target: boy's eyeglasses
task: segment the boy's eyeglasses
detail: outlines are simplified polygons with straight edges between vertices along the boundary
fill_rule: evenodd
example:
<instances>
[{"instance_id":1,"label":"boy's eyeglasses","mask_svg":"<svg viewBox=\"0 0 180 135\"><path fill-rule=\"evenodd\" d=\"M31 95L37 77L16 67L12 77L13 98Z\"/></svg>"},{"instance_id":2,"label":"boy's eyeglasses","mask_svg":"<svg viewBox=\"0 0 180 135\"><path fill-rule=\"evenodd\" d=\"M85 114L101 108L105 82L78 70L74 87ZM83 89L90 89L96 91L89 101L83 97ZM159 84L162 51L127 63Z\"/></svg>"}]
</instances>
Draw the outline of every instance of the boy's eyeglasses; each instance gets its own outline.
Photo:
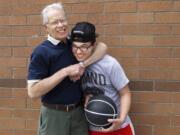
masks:
<instances>
[{"instance_id":1,"label":"boy's eyeglasses","mask_svg":"<svg viewBox=\"0 0 180 135\"><path fill-rule=\"evenodd\" d=\"M87 46L83 46L79 47L74 45L72 47L73 51L77 52L78 49L83 52L86 52L92 45Z\"/></svg>"}]
</instances>

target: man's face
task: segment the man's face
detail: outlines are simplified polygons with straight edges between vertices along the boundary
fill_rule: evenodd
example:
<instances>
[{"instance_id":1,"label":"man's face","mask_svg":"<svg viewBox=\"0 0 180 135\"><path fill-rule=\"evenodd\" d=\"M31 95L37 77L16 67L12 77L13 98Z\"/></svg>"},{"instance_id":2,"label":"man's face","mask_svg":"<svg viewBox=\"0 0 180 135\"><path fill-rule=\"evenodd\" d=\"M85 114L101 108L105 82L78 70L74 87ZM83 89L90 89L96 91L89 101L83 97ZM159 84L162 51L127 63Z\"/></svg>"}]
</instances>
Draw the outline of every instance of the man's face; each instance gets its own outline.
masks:
<instances>
[{"instance_id":1,"label":"man's face","mask_svg":"<svg viewBox=\"0 0 180 135\"><path fill-rule=\"evenodd\" d=\"M46 24L46 28L48 32L49 35L58 40L65 40L67 38L68 34L68 25L67 20L65 14L63 10L51 10L48 14L48 23Z\"/></svg>"},{"instance_id":2,"label":"man's face","mask_svg":"<svg viewBox=\"0 0 180 135\"><path fill-rule=\"evenodd\" d=\"M91 42L82 43L84 42L73 42L72 50L74 55L78 61L82 61L86 60L90 55L91 57L91 53L92 55L94 48L94 44L93 46Z\"/></svg>"}]
</instances>

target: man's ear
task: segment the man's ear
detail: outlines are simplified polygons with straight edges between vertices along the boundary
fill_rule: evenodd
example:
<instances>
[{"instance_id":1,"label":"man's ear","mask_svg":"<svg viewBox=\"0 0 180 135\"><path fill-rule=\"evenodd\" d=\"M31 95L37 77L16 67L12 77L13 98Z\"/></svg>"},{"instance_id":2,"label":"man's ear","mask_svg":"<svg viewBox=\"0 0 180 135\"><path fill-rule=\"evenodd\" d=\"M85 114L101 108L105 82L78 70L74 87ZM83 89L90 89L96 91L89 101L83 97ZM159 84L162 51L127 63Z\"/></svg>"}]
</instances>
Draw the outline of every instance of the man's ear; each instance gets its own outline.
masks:
<instances>
[{"instance_id":1,"label":"man's ear","mask_svg":"<svg viewBox=\"0 0 180 135\"><path fill-rule=\"evenodd\" d=\"M43 26L46 31L48 32L48 28L47 24L44 24Z\"/></svg>"}]
</instances>

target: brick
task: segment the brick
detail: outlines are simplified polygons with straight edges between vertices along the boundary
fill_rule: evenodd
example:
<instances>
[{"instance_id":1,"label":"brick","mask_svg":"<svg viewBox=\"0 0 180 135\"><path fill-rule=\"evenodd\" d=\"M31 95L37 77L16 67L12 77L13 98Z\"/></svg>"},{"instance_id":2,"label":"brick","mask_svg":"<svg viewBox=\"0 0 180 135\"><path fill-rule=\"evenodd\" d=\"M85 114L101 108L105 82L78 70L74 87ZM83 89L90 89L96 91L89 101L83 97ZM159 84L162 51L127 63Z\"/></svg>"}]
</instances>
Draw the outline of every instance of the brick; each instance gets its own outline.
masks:
<instances>
[{"instance_id":1,"label":"brick","mask_svg":"<svg viewBox=\"0 0 180 135\"><path fill-rule=\"evenodd\" d=\"M27 18L27 25L41 25L42 24L42 20L40 15L28 15Z\"/></svg>"},{"instance_id":2,"label":"brick","mask_svg":"<svg viewBox=\"0 0 180 135\"><path fill-rule=\"evenodd\" d=\"M101 18L99 19L102 19L98 21L100 21L100 23L107 24L115 24L120 23L120 14L116 13L107 13ZM103 22L101 22L101 21L102 21Z\"/></svg>"},{"instance_id":3,"label":"brick","mask_svg":"<svg viewBox=\"0 0 180 135\"><path fill-rule=\"evenodd\" d=\"M0 26L0 37L8 37L12 36L12 31L10 26Z\"/></svg>"},{"instance_id":4,"label":"brick","mask_svg":"<svg viewBox=\"0 0 180 135\"><path fill-rule=\"evenodd\" d=\"M154 69L150 70L152 69L149 69L145 70L140 70L139 73L140 78L144 80L145 79L146 80L150 80L148 79L153 80L171 80L172 79L172 75L171 70L161 69L156 69L152 70Z\"/></svg>"},{"instance_id":5,"label":"brick","mask_svg":"<svg viewBox=\"0 0 180 135\"><path fill-rule=\"evenodd\" d=\"M149 46L153 45L153 37L151 36L123 36L122 39L122 45L129 46Z\"/></svg>"},{"instance_id":6,"label":"brick","mask_svg":"<svg viewBox=\"0 0 180 135\"><path fill-rule=\"evenodd\" d=\"M160 58L164 58L162 57L168 58L172 56L172 49L170 48L156 48L158 47L154 48L141 48L143 47L140 48L138 53L139 57L144 57L142 58L148 57L150 57L153 58L151 57L155 58L153 57Z\"/></svg>"},{"instance_id":7,"label":"brick","mask_svg":"<svg viewBox=\"0 0 180 135\"><path fill-rule=\"evenodd\" d=\"M129 85L130 89L134 91L153 91L153 82L151 81L131 81Z\"/></svg>"},{"instance_id":8,"label":"brick","mask_svg":"<svg viewBox=\"0 0 180 135\"><path fill-rule=\"evenodd\" d=\"M180 103L173 103L172 106L172 114L175 114L173 115L175 118L177 116L174 116L175 115L179 115L180 113ZM180 117L178 117L176 118L179 119L179 120L178 120L180 122ZM179 122L179 126L180 124Z\"/></svg>"},{"instance_id":9,"label":"brick","mask_svg":"<svg viewBox=\"0 0 180 135\"><path fill-rule=\"evenodd\" d=\"M173 3L174 5L173 10L176 11L180 11L180 2L178 1L174 1Z\"/></svg>"},{"instance_id":10,"label":"brick","mask_svg":"<svg viewBox=\"0 0 180 135\"><path fill-rule=\"evenodd\" d=\"M16 109L14 110L13 110L12 114L13 118L19 118L29 120L38 120L39 116L39 110L30 110L20 109Z\"/></svg>"},{"instance_id":11,"label":"brick","mask_svg":"<svg viewBox=\"0 0 180 135\"><path fill-rule=\"evenodd\" d=\"M110 3L105 3L104 8L105 8L105 12L110 13L108 12L112 13L114 12L118 13L131 12L135 12L136 10L136 3L134 2L108 2Z\"/></svg>"},{"instance_id":12,"label":"brick","mask_svg":"<svg viewBox=\"0 0 180 135\"><path fill-rule=\"evenodd\" d=\"M0 79L0 87L14 88L25 88L26 86L26 80L24 79Z\"/></svg>"},{"instance_id":13,"label":"brick","mask_svg":"<svg viewBox=\"0 0 180 135\"><path fill-rule=\"evenodd\" d=\"M6 88L0 87L0 98L5 98L13 96L12 95L12 89L10 88Z\"/></svg>"},{"instance_id":14,"label":"brick","mask_svg":"<svg viewBox=\"0 0 180 135\"><path fill-rule=\"evenodd\" d=\"M12 97L17 98L24 98L28 97L27 92L27 88L13 88L12 95Z\"/></svg>"},{"instance_id":15,"label":"brick","mask_svg":"<svg viewBox=\"0 0 180 135\"><path fill-rule=\"evenodd\" d=\"M30 5L34 5L33 4L39 5L50 4L52 3L52 0L42 0L38 1L34 0L22 0L24 1L20 0L15 0L17 1L13 1L11 2L13 6L22 5L26 5L28 1L29 6Z\"/></svg>"},{"instance_id":16,"label":"brick","mask_svg":"<svg viewBox=\"0 0 180 135\"><path fill-rule=\"evenodd\" d=\"M0 3L1 7L9 7L10 5L11 2L12 4L12 0L8 0L4 1L5 0L0 0Z\"/></svg>"},{"instance_id":17,"label":"brick","mask_svg":"<svg viewBox=\"0 0 180 135\"><path fill-rule=\"evenodd\" d=\"M138 60L139 64L139 68L150 69L163 69L164 67L164 70L169 69L175 69L179 68L179 60L175 58L174 59L164 58L157 58L159 59L155 58L142 58Z\"/></svg>"},{"instance_id":18,"label":"brick","mask_svg":"<svg viewBox=\"0 0 180 135\"><path fill-rule=\"evenodd\" d=\"M180 134L180 130L179 127L167 126L158 126L154 127L154 135L176 135Z\"/></svg>"},{"instance_id":19,"label":"brick","mask_svg":"<svg viewBox=\"0 0 180 135\"><path fill-rule=\"evenodd\" d=\"M22 79L27 78L27 73L28 75L27 68L14 68L13 71L13 78L16 79ZM29 54L29 56L30 56L30 55Z\"/></svg>"},{"instance_id":20,"label":"brick","mask_svg":"<svg viewBox=\"0 0 180 135\"><path fill-rule=\"evenodd\" d=\"M120 29L119 25L114 24L110 25L106 25L104 29L106 30L104 30L106 35L119 35L120 33Z\"/></svg>"},{"instance_id":21,"label":"brick","mask_svg":"<svg viewBox=\"0 0 180 135\"><path fill-rule=\"evenodd\" d=\"M12 93L12 97L15 98L24 98L28 97L27 93L27 89L25 88L13 88Z\"/></svg>"},{"instance_id":22,"label":"brick","mask_svg":"<svg viewBox=\"0 0 180 135\"><path fill-rule=\"evenodd\" d=\"M27 108L32 109L39 109L41 104L41 103L40 99L32 99L28 98L27 101Z\"/></svg>"},{"instance_id":23,"label":"brick","mask_svg":"<svg viewBox=\"0 0 180 135\"><path fill-rule=\"evenodd\" d=\"M12 16L10 19L10 25L26 25L27 23L27 21L26 16Z\"/></svg>"},{"instance_id":24,"label":"brick","mask_svg":"<svg viewBox=\"0 0 180 135\"><path fill-rule=\"evenodd\" d=\"M13 51L13 56L18 57L29 57L32 52L32 47L15 47L14 49L13 47L12 53Z\"/></svg>"},{"instance_id":25,"label":"brick","mask_svg":"<svg viewBox=\"0 0 180 135\"><path fill-rule=\"evenodd\" d=\"M0 107L0 119L4 118L8 118L12 117L12 109L1 109Z\"/></svg>"},{"instance_id":26,"label":"brick","mask_svg":"<svg viewBox=\"0 0 180 135\"><path fill-rule=\"evenodd\" d=\"M1 98L0 101L0 106L4 108L25 108L26 106L26 100L22 98L21 99L15 98Z\"/></svg>"},{"instance_id":27,"label":"brick","mask_svg":"<svg viewBox=\"0 0 180 135\"><path fill-rule=\"evenodd\" d=\"M145 2L138 2L137 5L137 10L140 11L144 12L149 11L149 12L160 11L170 11L173 7L173 2L171 1L147 1Z\"/></svg>"},{"instance_id":28,"label":"brick","mask_svg":"<svg viewBox=\"0 0 180 135\"><path fill-rule=\"evenodd\" d=\"M130 68L126 68L124 65L126 74L130 80L138 80L139 78L139 71L136 69Z\"/></svg>"},{"instance_id":29,"label":"brick","mask_svg":"<svg viewBox=\"0 0 180 135\"><path fill-rule=\"evenodd\" d=\"M153 14L151 13L129 13L125 14L126 13L120 15L120 23L127 24L131 24L134 23L132 24L137 23L152 23L154 20Z\"/></svg>"},{"instance_id":30,"label":"brick","mask_svg":"<svg viewBox=\"0 0 180 135\"><path fill-rule=\"evenodd\" d=\"M0 23L1 27L3 25L10 25L10 16L0 16Z\"/></svg>"},{"instance_id":31,"label":"brick","mask_svg":"<svg viewBox=\"0 0 180 135\"><path fill-rule=\"evenodd\" d=\"M11 48L9 47L0 47L0 57L4 57L11 56Z\"/></svg>"},{"instance_id":32,"label":"brick","mask_svg":"<svg viewBox=\"0 0 180 135\"><path fill-rule=\"evenodd\" d=\"M4 7L0 6L0 14L1 16L6 15L11 15L12 11L12 10L11 6L2 6Z\"/></svg>"},{"instance_id":33,"label":"brick","mask_svg":"<svg viewBox=\"0 0 180 135\"><path fill-rule=\"evenodd\" d=\"M120 25L120 35L134 35L138 34L139 29L139 25L135 24L124 24Z\"/></svg>"},{"instance_id":34,"label":"brick","mask_svg":"<svg viewBox=\"0 0 180 135\"><path fill-rule=\"evenodd\" d=\"M136 24L124 24L120 26L120 34L123 35L137 35L135 34L142 35L152 35L156 34L160 35L171 34L172 30L172 29L171 25L154 24L144 24L140 25Z\"/></svg>"},{"instance_id":35,"label":"brick","mask_svg":"<svg viewBox=\"0 0 180 135\"><path fill-rule=\"evenodd\" d=\"M132 102L137 102L152 103L150 102L157 103L170 103L172 101L172 97L171 92L152 92L142 91L138 91L134 92L133 90L132 95Z\"/></svg>"},{"instance_id":36,"label":"brick","mask_svg":"<svg viewBox=\"0 0 180 135\"><path fill-rule=\"evenodd\" d=\"M86 21L87 19L87 15L85 14L71 14L73 15L69 15L68 18L68 23L70 24L74 24L78 22L79 21Z\"/></svg>"},{"instance_id":37,"label":"brick","mask_svg":"<svg viewBox=\"0 0 180 135\"><path fill-rule=\"evenodd\" d=\"M103 4L94 2L95 3L87 3L73 4L72 7L72 13L102 13L103 11Z\"/></svg>"},{"instance_id":38,"label":"brick","mask_svg":"<svg viewBox=\"0 0 180 135\"><path fill-rule=\"evenodd\" d=\"M13 135L13 130L11 129L0 129L0 134L3 135Z\"/></svg>"},{"instance_id":39,"label":"brick","mask_svg":"<svg viewBox=\"0 0 180 135\"><path fill-rule=\"evenodd\" d=\"M173 48L173 56L176 57L180 58L180 48Z\"/></svg>"},{"instance_id":40,"label":"brick","mask_svg":"<svg viewBox=\"0 0 180 135\"><path fill-rule=\"evenodd\" d=\"M154 105L151 103L140 103L136 102L138 103L132 103L131 107L130 112L135 113L153 113L154 111Z\"/></svg>"},{"instance_id":41,"label":"brick","mask_svg":"<svg viewBox=\"0 0 180 135\"><path fill-rule=\"evenodd\" d=\"M129 57L135 57L136 55L136 49L132 48L109 48L109 53L116 58Z\"/></svg>"},{"instance_id":42,"label":"brick","mask_svg":"<svg viewBox=\"0 0 180 135\"><path fill-rule=\"evenodd\" d=\"M12 40L12 46L16 47L21 46L26 46L27 44L27 42L25 38L23 37L13 37Z\"/></svg>"},{"instance_id":43,"label":"brick","mask_svg":"<svg viewBox=\"0 0 180 135\"><path fill-rule=\"evenodd\" d=\"M103 22L103 15L101 14L88 14L86 19L83 20L87 20L87 21L92 23L96 25L96 28L98 24L102 24Z\"/></svg>"},{"instance_id":44,"label":"brick","mask_svg":"<svg viewBox=\"0 0 180 135\"><path fill-rule=\"evenodd\" d=\"M19 5L14 5L12 8L12 15L24 15L35 14L39 14L41 12L42 8L42 7L36 4L21 4Z\"/></svg>"},{"instance_id":45,"label":"brick","mask_svg":"<svg viewBox=\"0 0 180 135\"><path fill-rule=\"evenodd\" d=\"M171 58L173 59L169 59L171 60L170 63L170 65L171 63L174 68L175 69L176 69L180 68L180 59L178 58Z\"/></svg>"},{"instance_id":46,"label":"brick","mask_svg":"<svg viewBox=\"0 0 180 135\"><path fill-rule=\"evenodd\" d=\"M45 40L45 37L30 37L32 38L28 38L27 41L27 46L31 46L34 47L38 45Z\"/></svg>"},{"instance_id":47,"label":"brick","mask_svg":"<svg viewBox=\"0 0 180 135\"><path fill-rule=\"evenodd\" d=\"M17 129L19 130L15 130L13 135L36 135L37 133L37 131L24 129Z\"/></svg>"},{"instance_id":48,"label":"brick","mask_svg":"<svg viewBox=\"0 0 180 135\"><path fill-rule=\"evenodd\" d=\"M169 125L170 127L170 117L165 115L148 114L139 114L134 117L133 115L134 119L134 123L136 124L147 125L153 125L158 126L162 125L160 126L166 126L164 125L168 126Z\"/></svg>"},{"instance_id":49,"label":"brick","mask_svg":"<svg viewBox=\"0 0 180 135\"><path fill-rule=\"evenodd\" d=\"M111 46L120 46L120 38L118 35L117 37L112 35L113 36L108 35L108 36L101 37L101 40L99 41L103 41L106 45ZM109 50L111 50L110 47ZM119 50L119 49L118 48L118 50Z\"/></svg>"},{"instance_id":50,"label":"brick","mask_svg":"<svg viewBox=\"0 0 180 135\"><path fill-rule=\"evenodd\" d=\"M171 82L173 81L169 82L167 81L161 82L157 82L159 81L155 82L155 90L160 91L173 91L171 92L175 91L173 92L178 91L176 92L180 91L180 82Z\"/></svg>"},{"instance_id":51,"label":"brick","mask_svg":"<svg viewBox=\"0 0 180 135\"><path fill-rule=\"evenodd\" d=\"M175 126L180 126L180 116L178 115L176 115L172 117L172 125Z\"/></svg>"},{"instance_id":52,"label":"brick","mask_svg":"<svg viewBox=\"0 0 180 135\"><path fill-rule=\"evenodd\" d=\"M173 92L172 95L172 102L175 103L180 103L180 93L178 92Z\"/></svg>"},{"instance_id":53,"label":"brick","mask_svg":"<svg viewBox=\"0 0 180 135\"><path fill-rule=\"evenodd\" d=\"M5 58L0 58L0 66L3 67L26 67L27 61L25 58L15 58L11 57L13 58L9 58L3 59Z\"/></svg>"},{"instance_id":54,"label":"brick","mask_svg":"<svg viewBox=\"0 0 180 135\"><path fill-rule=\"evenodd\" d=\"M156 103L154 106L154 113L158 115L164 115L168 116L172 114L173 112L173 107L171 103Z\"/></svg>"},{"instance_id":55,"label":"brick","mask_svg":"<svg viewBox=\"0 0 180 135\"><path fill-rule=\"evenodd\" d=\"M180 79L180 69L177 69L173 71L172 74L172 80L176 80L179 81Z\"/></svg>"},{"instance_id":56,"label":"brick","mask_svg":"<svg viewBox=\"0 0 180 135\"><path fill-rule=\"evenodd\" d=\"M139 67L139 59L137 58L125 58L123 59L117 59L121 62L119 63L123 63L121 64L126 68L124 69L128 68L132 68L133 66L134 69Z\"/></svg>"},{"instance_id":57,"label":"brick","mask_svg":"<svg viewBox=\"0 0 180 135\"><path fill-rule=\"evenodd\" d=\"M1 128L10 129L24 129L25 127L25 120L21 119L12 119L8 118L10 119L7 118L5 119L0 119L0 126Z\"/></svg>"},{"instance_id":58,"label":"brick","mask_svg":"<svg viewBox=\"0 0 180 135\"><path fill-rule=\"evenodd\" d=\"M10 68L0 68L0 77L3 78L8 78L12 77L12 72Z\"/></svg>"},{"instance_id":59,"label":"brick","mask_svg":"<svg viewBox=\"0 0 180 135\"><path fill-rule=\"evenodd\" d=\"M36 130L38 126L38 119L34 120L27 120L26 123L26 129Z\"/></svg>"},{"instance_id":60,"label":"brick","mask_svg":"<svg viewBox=\"0 0 180 135\"><path fill-rule=\"evenodd\" d=\"M5 47L6 46L7 47L12 45L12 39L9 37L0 37L0 46L4 46Z\"/></svg>"},{"instance_id":61,"label":"brick","mask_svg":"<svg viewBox=\"0 0 180 135\"><path fill-rule=\"evenodd\" d=\"M180 25L176 24L175 23L172 27L172 30L173 34L178 35L180 34Z\"/></svg>"},{"instance_id":62,"label":"brick","mask_svg":"<svg viewBox=\"0 0 180 135\"><path fill-rule=\"evenodd\" d=\"M166 23L179 23L180 21L180 16L179 18L180 14L180 13L176 12L168 12L166 13L156 13L155 16L155 22L158 23L163 23L161 24Z\"/></svg>"},{"instance_id":63,"label":"brick","mask_svg":"<svg viewBox=\"0 0 180 135\"><path fill-rule=\"evenodd\" d=\"M135 133L138 135L152 135L153 131L153 126L149 125L136 125L135 128Z\"/></svg>"},{"instance_id":64,"label":"brick","mask_svg":"<svg viewBox=\"0 0 180 135\"><path fill-rule=\"evenodd\" d=\"M171 46L171 47L175 46L179 46L180 42L180 38L178 37L155 37L154 40L154 44L156 44L158 46Z\"/></svg>"},{"instance_id":65,"label":"brick","mask_svg":"<svg viewBox=\"0 0 180 135\"><path fill-rule=\"evenodd\" d=\"M36 26L17 26L13 27L12 31L12 35L17 37L21 36L25 37L23 36L35 36L40 35L40 28Z\"/></svg>"}]
</instances>

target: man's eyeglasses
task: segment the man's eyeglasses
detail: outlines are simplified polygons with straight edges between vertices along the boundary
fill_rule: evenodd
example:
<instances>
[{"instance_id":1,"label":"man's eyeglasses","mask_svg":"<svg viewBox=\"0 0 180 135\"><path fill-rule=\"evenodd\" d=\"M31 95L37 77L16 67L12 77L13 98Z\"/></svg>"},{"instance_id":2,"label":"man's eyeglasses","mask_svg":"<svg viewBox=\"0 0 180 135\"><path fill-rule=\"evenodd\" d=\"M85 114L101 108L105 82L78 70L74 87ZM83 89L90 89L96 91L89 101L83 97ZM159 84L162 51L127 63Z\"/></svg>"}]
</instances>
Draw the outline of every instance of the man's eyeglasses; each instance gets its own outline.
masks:
<instances>
[{"instance_id":1,"label":"man's eyeglasses","mask_svg":"<svg viewBox=\"0 0 180 135\"><path fill-rule=\"evenodd\" d=\"M77 52L78 48L81 52L86 52L92 45L85 46L81 46L79 47L75 45L72 46L73 51Z\"/></svg>"},{"instance_id":2,"label":"man's eyeglasses","mask_svg":"<svg viewBox=\"0 0 180 135\"><path fill-rule=\"evenodd\" d=\"M48 23L51 25L55 25L55 26L59 24L59 23L63 24L63 25L67 23L67 20L65 19L57 19L59 20L55 20L51 22Z\"/></svg>"}]
</instances>

